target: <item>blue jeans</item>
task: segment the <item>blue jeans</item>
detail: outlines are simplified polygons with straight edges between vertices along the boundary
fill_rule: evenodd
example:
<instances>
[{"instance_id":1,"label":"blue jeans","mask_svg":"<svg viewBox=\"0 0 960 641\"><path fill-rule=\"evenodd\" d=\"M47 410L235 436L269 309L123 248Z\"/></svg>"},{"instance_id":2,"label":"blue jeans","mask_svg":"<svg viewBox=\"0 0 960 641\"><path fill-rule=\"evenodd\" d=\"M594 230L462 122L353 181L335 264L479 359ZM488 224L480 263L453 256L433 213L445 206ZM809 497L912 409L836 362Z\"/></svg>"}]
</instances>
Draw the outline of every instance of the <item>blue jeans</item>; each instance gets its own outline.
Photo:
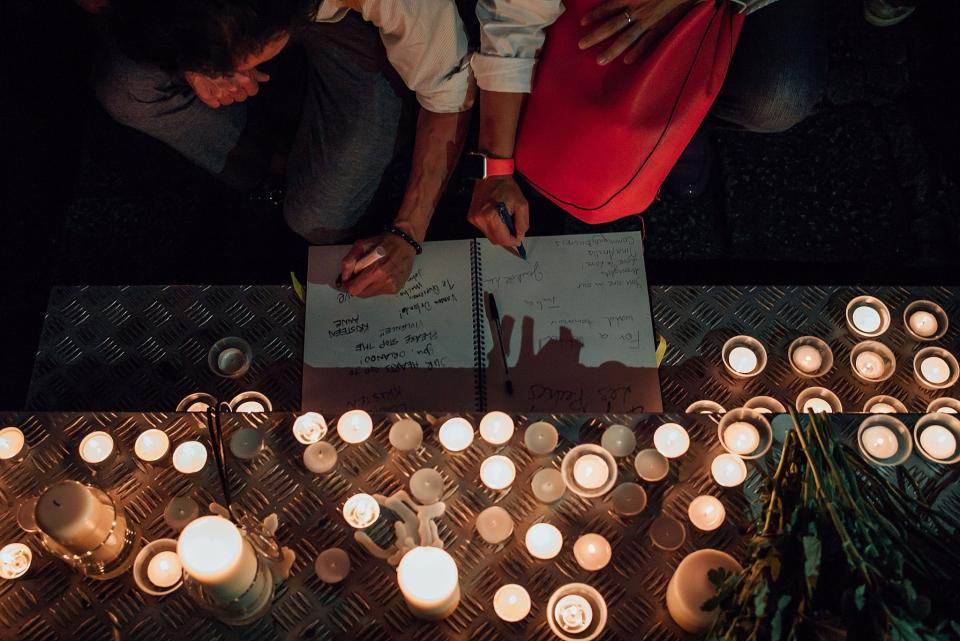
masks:
<instances>
[{"instance_id":1,"label":"blue jeans","mask_svg":"<svg viewBox=\"0 0 960 641\"><path fill-rule=\"evenodd\" d=\"M312 23L300 36L308 58L309 74L305 100L297 136L288 158L284 216L290 228L314 244L338 243L352 236L364 217L394 153L406 91L401 79L388 61L377 29L352 12L337 23ZM95 90L101 104L115 120L162 141L199 166L216 175L222 172L245 127L248 107L244 102L214 109L203 104L181 77L138 63L115 51L109 51L97 72Z\"/></svg>"}]
</instances>

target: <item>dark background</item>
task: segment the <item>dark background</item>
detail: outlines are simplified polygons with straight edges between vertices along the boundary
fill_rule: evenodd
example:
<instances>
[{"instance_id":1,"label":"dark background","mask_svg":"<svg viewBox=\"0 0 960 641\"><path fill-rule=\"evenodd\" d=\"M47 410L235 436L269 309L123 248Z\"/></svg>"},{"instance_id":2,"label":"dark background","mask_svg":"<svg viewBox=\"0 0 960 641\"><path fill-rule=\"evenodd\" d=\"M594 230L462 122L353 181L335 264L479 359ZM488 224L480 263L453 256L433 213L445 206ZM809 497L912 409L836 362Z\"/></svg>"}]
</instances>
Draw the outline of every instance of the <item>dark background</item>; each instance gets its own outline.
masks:
<instances>
[{"instance_id":1,"label":"dark background","mask_svg":"<svg viewBox=\"0 0 960 641\"><path fill-rule=\"evenodd\" d=\"M663 197L645 215L649 280L654 284L960 284L960 166L955 153L960 140L954 96L960 94L960 74L957 70L960 8L956 2L927 3L904 24L881 30L864 22L860 1L828 2L829 73L826 94L817 114L786 133L774 135L715 132L720 161L708 194L692 203ZM51 284L284 283L305 265L304 245L285 229L278 206L227 189L155 141L111 122L93 99L87 81L98 44L94 20L65 0L5 0L0 18L3 185L0 269L0 407L22 407ZM436 215L432 237L471 235L464 219L471 184L457 178ZM533 213L548 231L570 231L553 209L535 199ZM638 220L615 223L615 229L638 229Z\"/></svg>"}]
</instances>

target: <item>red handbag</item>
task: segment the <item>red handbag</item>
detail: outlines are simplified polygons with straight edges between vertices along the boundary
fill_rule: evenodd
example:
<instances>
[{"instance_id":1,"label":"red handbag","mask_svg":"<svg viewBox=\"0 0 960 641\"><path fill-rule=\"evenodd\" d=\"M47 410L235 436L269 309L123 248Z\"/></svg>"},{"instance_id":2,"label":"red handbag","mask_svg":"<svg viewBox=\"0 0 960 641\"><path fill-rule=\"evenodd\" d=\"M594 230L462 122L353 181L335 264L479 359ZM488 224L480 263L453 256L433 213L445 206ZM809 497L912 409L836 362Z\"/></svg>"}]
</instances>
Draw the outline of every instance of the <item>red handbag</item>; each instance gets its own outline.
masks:
<instances>
[{"instance_id":1,"label":"red handbag","mask_svg":"<svg viewBox=\"0 0 960 641\"><path fill-rule=\"evenodd\" d=\"M605 44L581 52L576 44L587 32L578 20L597 4L597 0L565 0L566 11L549 29L519 129L515 157L518 171L539 191L574 217L595 225L645 211L655 197L660 186L706 116L723 83L744 19L733 3L725 0L705 0L680 13L666 31L643 35L650 39L644 56L629 66L618 59L603 67L595 61Z\"/></svg>"}]
</instances>

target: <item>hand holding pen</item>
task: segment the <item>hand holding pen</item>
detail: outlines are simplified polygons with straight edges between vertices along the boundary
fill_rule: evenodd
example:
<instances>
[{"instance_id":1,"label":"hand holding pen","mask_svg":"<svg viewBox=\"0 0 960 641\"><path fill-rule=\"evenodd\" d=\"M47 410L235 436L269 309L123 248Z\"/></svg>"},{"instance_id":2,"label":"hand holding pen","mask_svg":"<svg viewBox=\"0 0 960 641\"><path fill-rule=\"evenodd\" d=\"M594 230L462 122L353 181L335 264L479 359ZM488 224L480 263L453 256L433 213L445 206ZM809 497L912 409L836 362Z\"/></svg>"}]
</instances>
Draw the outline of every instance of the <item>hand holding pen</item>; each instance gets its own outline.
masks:
<instances>
[{"instance_id":1,"label":"hand holding pen","mask_svg":"<svg viewBox=\"0 0 960 641\"><path fill-rule=\"evenodd\" d=\"M409 244L391 234L384 234L379 237L357 241L341 261L340 272L336 280L336 286L353 296L368 297L384 294L394 294L402 289L410 275L416 253Z\"/></svg>"}]
</instances>

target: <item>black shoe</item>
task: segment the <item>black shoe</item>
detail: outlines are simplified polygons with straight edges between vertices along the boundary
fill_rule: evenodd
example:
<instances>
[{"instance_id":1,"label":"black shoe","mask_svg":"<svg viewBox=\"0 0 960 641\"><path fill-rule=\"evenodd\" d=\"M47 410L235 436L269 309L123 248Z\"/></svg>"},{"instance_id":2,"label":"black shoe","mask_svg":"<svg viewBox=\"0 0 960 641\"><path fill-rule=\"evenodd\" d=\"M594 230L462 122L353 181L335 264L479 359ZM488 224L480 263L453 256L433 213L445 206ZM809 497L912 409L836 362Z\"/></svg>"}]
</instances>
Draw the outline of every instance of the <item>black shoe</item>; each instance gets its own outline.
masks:
<instances>
[{"instance_id":1,"label":"black shoe","mask_svg":"<svg viewBox=\"0 0 960 641\"><path fill-rule=\"evenodd\" d=\"M688 199L695 199L699 197L706 191L712 174L715 152L706 127L701 127L695 134L664 182L664 189L673 196Z\"/></svg>"}]
</instances>

